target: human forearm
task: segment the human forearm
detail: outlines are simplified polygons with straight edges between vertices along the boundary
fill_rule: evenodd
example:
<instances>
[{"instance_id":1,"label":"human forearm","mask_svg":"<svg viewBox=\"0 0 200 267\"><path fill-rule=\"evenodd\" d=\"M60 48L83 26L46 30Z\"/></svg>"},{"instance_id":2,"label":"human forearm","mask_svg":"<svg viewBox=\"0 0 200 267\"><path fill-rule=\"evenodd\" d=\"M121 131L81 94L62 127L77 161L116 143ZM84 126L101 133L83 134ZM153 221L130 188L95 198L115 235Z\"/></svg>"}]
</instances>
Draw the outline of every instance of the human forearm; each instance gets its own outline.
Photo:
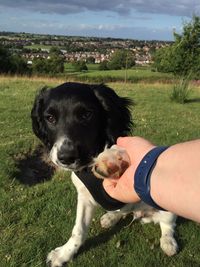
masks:
<instances>
[{"instance_id":1,"label":"human forearm","mask_svg":"<svg viewBox=\"0 0 200 267\"><path fill-rule=\"evenodd\" d=\"M157 204L164 208L177 214L200 222L200 140L191 141L183 143L172 146L160 155L151 176L151 196Z\"/></svg>"},{"instance_id":2,"label":"human forearm","mask_svg":"<svg viewBox=\"0 0 200 267\"><path fill-rule=\"evenodd\" d=\"M155 203L161 207L178 215L200 222L200 139L192 141L178 144L170 147L159 156L150 177L150 183L151 187L150 194ZM110 196L126 203L134 203L140 200L138 195L134 189L134 176L137 168L142 159L142 158L155 146L148 141L139 137L127 137L118 139L118 145L126 149L131 159L131 165L119 179L114 181L108 179L104 180L104 188Z\"/></svg>"}]
</instances>

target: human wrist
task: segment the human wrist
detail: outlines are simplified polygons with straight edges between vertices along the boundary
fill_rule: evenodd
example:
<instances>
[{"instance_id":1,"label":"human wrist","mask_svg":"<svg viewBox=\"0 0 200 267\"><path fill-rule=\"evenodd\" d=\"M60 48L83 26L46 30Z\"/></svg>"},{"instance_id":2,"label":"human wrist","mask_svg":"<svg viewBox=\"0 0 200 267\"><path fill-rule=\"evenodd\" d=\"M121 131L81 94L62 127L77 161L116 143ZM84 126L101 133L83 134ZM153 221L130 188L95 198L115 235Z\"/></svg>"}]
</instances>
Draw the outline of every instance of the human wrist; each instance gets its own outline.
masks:
<instances>
[{"instance_id":1,"label":"human wrist","mask_svg":"<svg viewBox=\"0 0 200 267\"><path fill-rule=\"evenodd\" d=\"M163 210L154 200L151 196L151 175L154 168L156 164L157 159L161 153L167 149L169 147L165 147L163 146L161 147L155 147L148 152L143 158L139 164L135 172L134 179L134 188L136 192L141 199L143 201L147 204L157 209L162 210Z\"/></svg>"}]
</instances>

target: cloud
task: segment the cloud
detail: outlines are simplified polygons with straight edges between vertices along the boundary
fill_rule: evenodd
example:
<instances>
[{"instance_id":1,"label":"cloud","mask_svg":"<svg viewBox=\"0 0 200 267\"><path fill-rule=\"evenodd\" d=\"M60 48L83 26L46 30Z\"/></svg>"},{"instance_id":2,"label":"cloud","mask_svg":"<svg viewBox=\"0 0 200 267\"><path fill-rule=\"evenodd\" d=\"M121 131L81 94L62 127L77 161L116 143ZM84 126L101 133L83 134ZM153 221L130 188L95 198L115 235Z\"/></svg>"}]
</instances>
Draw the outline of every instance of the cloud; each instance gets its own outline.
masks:
<instances>
[{"instance_id":1,"label":"cloud","mask_svg":"<svg viewBox=\"0 0 200 267\"><path fill-rule=\"evenodd\" d=\"M106 11L119 14L123 16L126 15L131 14L131 11L136 11L140 13L147 13L183 16L191 17L192 13L200 14L200 4L199 0L175 0L177 1L165 0L166 1L160 0L155 1L149 0L127 0L123 1L119 0L70 0L22 0L15 1L11 0L0 0L0 7L15 8L37 12L45 13L49 14L53 13L62 14L72 14L79 13L87 11L91 11L96 12Z\"/></svg>"},{"instance_id":2,"label":"cloud","mask_svg":"<svg viewBox=\"0 0 200 267\"><path fill-rule=\"evenodd\" d=\"M147 40L172 40L173 36L172 34L173 30L172 28L153 28L153 29L146 27L138 27L122 25L98 24L90 25L92 24L70 24L62 23L58 21L54 21L50 23L44 20L40 20L36 23L30 20L21 20L20 22L16 19L15 23L13 23L12 27L12 31L17 31L20 25L21 31L34 33L59 34L69 36L89 36L102 37L125 38ZM11 31L11 28L7 28L7 26L3 24L5 30Z\"/></svg>"},{"instance_id":3,"label":"cloud","mask_svg":"<svg viewBox=\"0 0 200 267\"><path fill-rule=\"evenodd\" d=\"M66 33L66 35L76 35L87 36L106 37L110 37L117 38L117 37L134 39L147 40L172 40L173 38L173 29L169 27L158 28L140 27L129 26L121 25L109 25L105 24L105 25L101 24L91 25L83 24L85 25L77 25L75 26L71 25L67 27L66 26L62 26Z\"/></svg>"}]
</instances>

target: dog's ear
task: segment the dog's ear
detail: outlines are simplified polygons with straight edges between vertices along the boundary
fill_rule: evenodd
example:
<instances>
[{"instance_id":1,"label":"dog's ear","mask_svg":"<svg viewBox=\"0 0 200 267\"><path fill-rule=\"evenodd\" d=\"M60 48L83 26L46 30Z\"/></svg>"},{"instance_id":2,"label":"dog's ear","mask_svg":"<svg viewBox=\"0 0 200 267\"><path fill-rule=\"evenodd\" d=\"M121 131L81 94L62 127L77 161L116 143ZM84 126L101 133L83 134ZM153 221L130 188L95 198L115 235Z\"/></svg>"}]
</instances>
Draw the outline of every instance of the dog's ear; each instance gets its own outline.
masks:
<instances>
[{"instance_id":1,"label":"dog's ear","mask_svg":"<svg viewBox=\"0 0 200 267\"><path fill-rule=\"evenodd\" d=\"M43 115L44 107L44 99L46 98L47 92L48 87L43 87L36 96L35 99L31 113L32 125L32 127L33 131L38 138L46 145L48 146L48 139L47 132L45 126Z\"/></svg>"},{"instance_id":2,"label":"dog's ear","mask_svg":"<svg viewBox=\"0 0 200 267\"><path fill-rule=\"evenodd\" d=\"M103 85L95 86L93 87L95 95L100 102L106 114L106 118L107 122L106 128L108 140L112 144L116 142L116 139L120 136L125 136L130 134L133 126L133 121L132 123L130 108L132 104L133 106L133 102L131 99L123 97L119 97L112 89L102 84Z\"/></svg>"}]
</instances>

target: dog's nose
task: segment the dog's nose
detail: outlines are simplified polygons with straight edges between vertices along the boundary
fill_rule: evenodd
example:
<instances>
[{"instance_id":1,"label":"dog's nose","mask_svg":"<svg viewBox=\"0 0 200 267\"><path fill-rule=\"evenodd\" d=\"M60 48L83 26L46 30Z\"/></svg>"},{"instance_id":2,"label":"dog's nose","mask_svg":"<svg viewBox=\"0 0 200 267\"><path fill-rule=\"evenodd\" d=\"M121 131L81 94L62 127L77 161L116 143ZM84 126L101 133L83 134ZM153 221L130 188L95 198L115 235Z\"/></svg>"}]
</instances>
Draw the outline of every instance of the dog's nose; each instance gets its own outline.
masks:
<instances>
[{"instance_id":1,"label":"dog's nose","mask_svg":"<svg viewBox=\"0 0 200 267\"><path fill-rule=\"evenodd\" d=\"M67 165L71 164L75 162L78 156L78 152L77 150L71 141L65 140L59 150L57 156L58 159L62 164Z\"/></svg>"}]
</instances>

